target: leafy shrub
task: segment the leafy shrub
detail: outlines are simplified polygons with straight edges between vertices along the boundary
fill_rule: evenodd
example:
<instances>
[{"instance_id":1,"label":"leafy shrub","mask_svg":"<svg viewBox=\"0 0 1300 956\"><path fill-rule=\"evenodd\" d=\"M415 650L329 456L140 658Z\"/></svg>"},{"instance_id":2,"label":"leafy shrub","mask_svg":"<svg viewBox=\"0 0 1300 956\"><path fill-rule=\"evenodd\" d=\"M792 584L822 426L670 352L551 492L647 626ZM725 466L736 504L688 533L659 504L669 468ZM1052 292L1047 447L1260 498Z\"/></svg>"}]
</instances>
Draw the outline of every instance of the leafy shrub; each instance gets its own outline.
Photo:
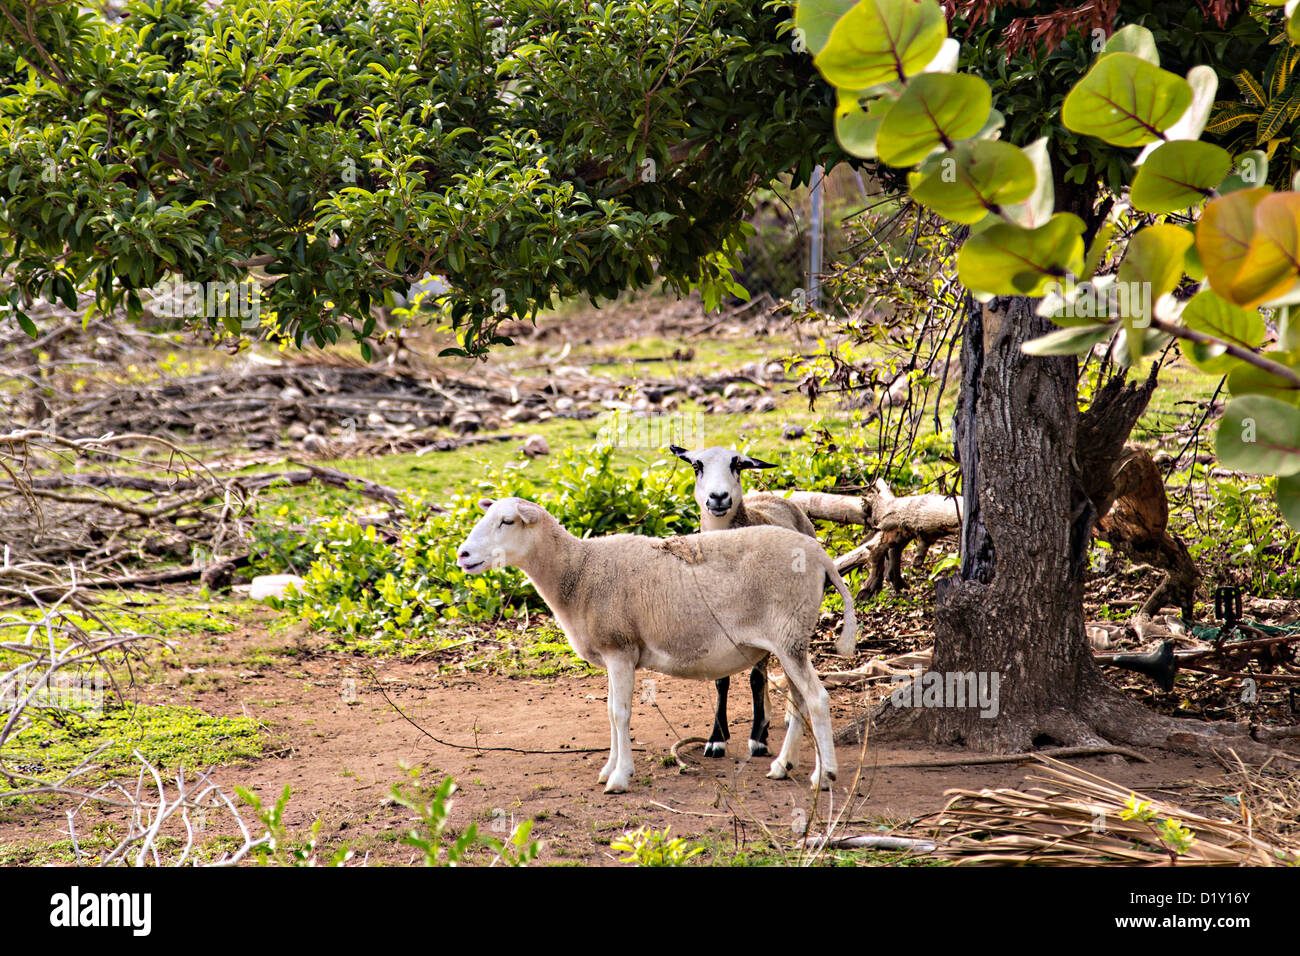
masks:
<instances>
[{"instance_id":1,"label":"leafy shrub","mask_svg":"<svg viewBox=\"0 0 1300 956\"><path fill-rule=\"evenodd\" d=\"M514 828L510 836L503 841L479 832L476 824L472 823L452 841L447 838L446 830L452 805L451 797L458 790L452 777L446 777L440 785L425 793L419 785L419 770L412 768L408 770L413 782L411 791L394 784L390 791L392 802L414 812L419 825L408 830L400 840L424 854L424 866L457 866L466 861L468 853L477 846L484 846L495 854L492 864L500 862L513 867L525 866L537 857L540 851L540 842L529 840L534 820L528 820Z\"/></svg>"},{"instance_id":2,"label":"leafy shrub","mask_svg":"<svg viewBox=\"0 0 1300 956\"><path fill-rule=\"evenodd\" d=\"M418 768L405 768L411 780L410 790L397 783L391 787L390 796L393 803L412 812L418 825L411 828L401 837L401 842L422 852L425 866L456 866L469 861L469 855L475 848L483 847L495 854L490 865L501 862L508 866L521 867L536 859L540 851L540 842L529 840L534 821L529 820L517 826L505 841L478 832L477 824L472 824L454 839L446 832L452 806L451 798L458 788L450 775L437 786L427 790L421 787ZM326 859L321 856L320 839L322 820L317 818L306 837L295 837L284 822L284 812L292 790L287 784L274 805L265 806L257 796L245 788L236 787L237 794L252 810L267 832L253 848L252 857L259 865L296 867L343 866L353 859L355 853L344 844Z\"/></svg>"},{"instance_id":3,"label":"leafy shrub","mask_svg":"<svg viewBox=\"0 0 1300 956\"><path fill-rule=\"evenodd\" d=\"M1202 515L1176 516L1174 531L1183 537L1193 558L1208 577L1214 579L1226 575L1255 594L1300 596L1300 579L1293 570L1300 557L1300 535L1290 529L1273 505L1271 487L1276 480L1267 478L1247 482L1237 479L1212 479L1207 484L1209 502ZM1204 470L1197 465L1196 474Z\"/></svg>"},{"instance_id":4,"label":"leafy shrub","mask_svg":"<svg viewBox=\"0 0 1300 956\"><path fill-rule=\"evenodd\" d=\"M546 472L546 488L509 467L489 472L477 485L477 493L455 497L443 512L434 512L418 499L410 499L400 531L394 536L345 516L330 516L314 527L311 548L314 559L305 574L301 593L291 594L284 603L296 616L318 630L397 644L428 633L447 621L485 621L514 617L545 606L521 572L510 567L485 575L468 575L456 565L455 550L481 516L478 498L519 496L540 502L572 533L580 537L625 533L667 536L698 531L690 469L653 469L615 463L610 445L592 449L570 448L560 453Z\"/></svg>"},{"instance_id":5,"label":"leafy shrub","mask_svg":"<svg viewBox=\"0 0 1300 956\"><path fill-rule=\"evenodd\" d=\"M642 867L678 867L686 865L691 858L703 852L703 847L697 846L693 847L683 838L669 838L669 828L659 831L642 827L634 831L628 831L619 839L610 844L611 849L626 853L619 862L632 863Z\"/></svg>"}]
</instances>

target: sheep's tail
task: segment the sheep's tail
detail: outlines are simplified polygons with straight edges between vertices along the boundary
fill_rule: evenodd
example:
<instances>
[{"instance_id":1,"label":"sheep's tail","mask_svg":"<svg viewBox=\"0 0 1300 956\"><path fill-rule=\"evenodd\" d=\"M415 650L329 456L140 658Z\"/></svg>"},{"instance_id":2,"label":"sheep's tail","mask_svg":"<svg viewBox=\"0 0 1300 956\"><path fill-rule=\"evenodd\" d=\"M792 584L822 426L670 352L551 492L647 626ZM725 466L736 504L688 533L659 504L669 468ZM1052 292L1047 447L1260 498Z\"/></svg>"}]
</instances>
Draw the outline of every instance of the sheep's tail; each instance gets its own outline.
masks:
<instances>
[{"instance_id":1,"label":"sheep's tail","mask_svg":"<svg viewBox=\"0 0 1300 956\"><path fill-rule=\"evenodd\" d=\"M836 643L836 651L840 656L849 657L853 655L856 644L856 618L854 602L854 596L846 583L835 567L833 560L823 552L824 566L828 579L839 593L843 601L844 613L842 631Z\"/></svg>"}]
</instances>

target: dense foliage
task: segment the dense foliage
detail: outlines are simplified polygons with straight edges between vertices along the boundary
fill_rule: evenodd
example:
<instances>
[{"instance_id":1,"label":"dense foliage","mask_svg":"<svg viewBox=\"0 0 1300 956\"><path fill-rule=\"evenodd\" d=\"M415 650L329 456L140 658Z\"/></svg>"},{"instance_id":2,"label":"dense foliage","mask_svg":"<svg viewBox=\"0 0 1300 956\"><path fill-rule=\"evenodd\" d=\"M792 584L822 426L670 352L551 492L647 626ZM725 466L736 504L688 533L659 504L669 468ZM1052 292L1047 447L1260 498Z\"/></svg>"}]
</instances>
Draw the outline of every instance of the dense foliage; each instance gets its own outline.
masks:
<instances>
[{"instance_id":1,"label":"dense foliage","mask_svg":"<svg viewBox=\"0 0 1300 956\"><path fill-rule=\"evenodd\" d=\"M1220 76L1209 65L1193 64L1184 77L1163 68L1153 32L1132 23L1105 39L1091 68L1069 89L1060 104L1060 121L1072 136L1095 139L1120 150L1137 150L1129 193L1090 229L1092 210L1062 211L1056 192L1052 142L1045 136L1021 148L1000 136L1008 119L992 106L992 87L981 77L956 71L961 55L937 0L874 0L850 5L841 0L800 0L796 22L825 78L840 90L835 130L847 152L906 169L911 199L971 231L957 257L958 279L984 300L999 295L1040 297L1039 312L1065 328L1024 346L1034 354L1083 354L1113 337L1117 359L1131 365L1177 337L1188 359L1202 369L1225 375L1232 397L1217 433L1217 451L1225 466L1253 473L1278 475L1277 500L1288 521L1300 528L1300 314L1300 193L1275 191L1267 185L1268 155L1258 149L1237 156L1201 138L1215 103ZM1120 206L1145 214L1143 224L1112 251L1110 244ZM1288 36L1300 43L1300 10L1285 11ZM1259 353L1271 336L1273 348Z\"/></svg>"},{"instance_id":2,"label":"dense foliage","mask_svg":"<svg viewBox=\"0 0 1300 956\"><path fill-rule=\"evenodd\" d=\"M275 279L261 291L261 325L296 342L332 343L344 329L363 339L374 333L376 307L393 304L429 272L448 276L447 308L471 352L491 342L500 319L529 315L558 296L608 298L661 277L680 288L700 286L711 302L736 289L729 270L745 238L743 219L752 190L790 169L804 183L817 162L839 156L830 132L830 93L781 32L790 9L710 0L641 0L592 6L545 0L335 0L233 0L211 8L198 0L142 0L113 24L71 2L0 0L0 270L13 276L7 302L20 313L34 295L74 303L76 289L92 289L100 306L142 309L141 293L173 277L198 283ZM206 316L234 335L253 331L246 315Z\"/></svg>"}]
</instances>

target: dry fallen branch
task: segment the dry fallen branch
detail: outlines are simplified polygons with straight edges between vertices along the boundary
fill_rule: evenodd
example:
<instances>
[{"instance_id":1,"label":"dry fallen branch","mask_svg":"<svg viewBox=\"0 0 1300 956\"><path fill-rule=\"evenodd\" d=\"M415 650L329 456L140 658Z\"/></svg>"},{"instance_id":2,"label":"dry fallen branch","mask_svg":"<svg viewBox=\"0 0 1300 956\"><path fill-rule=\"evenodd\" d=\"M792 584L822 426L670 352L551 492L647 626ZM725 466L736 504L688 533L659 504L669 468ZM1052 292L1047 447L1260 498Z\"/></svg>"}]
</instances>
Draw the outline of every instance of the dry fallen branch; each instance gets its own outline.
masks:
<instances>
[{"instance_id":1,"label":"dry fallen branch","mask_svg":"<svg viewBox=\"0 0 1300 956\"><path fill-rule=\"evenodd\" d=\"M1159 799L1146 797L1096 775L1042 757L1043 765L1033 777L1050 785L1051 789L951 790L949 803L936 816L933 839L940 844L938 853L968 864L1113 865L1154 866L1187 865L1237 866L1248 865L1287 865L1300 860L1300 842L1261 838L1243 805L1240 821L1209 818Z\"/></svg>"}]
</instances>

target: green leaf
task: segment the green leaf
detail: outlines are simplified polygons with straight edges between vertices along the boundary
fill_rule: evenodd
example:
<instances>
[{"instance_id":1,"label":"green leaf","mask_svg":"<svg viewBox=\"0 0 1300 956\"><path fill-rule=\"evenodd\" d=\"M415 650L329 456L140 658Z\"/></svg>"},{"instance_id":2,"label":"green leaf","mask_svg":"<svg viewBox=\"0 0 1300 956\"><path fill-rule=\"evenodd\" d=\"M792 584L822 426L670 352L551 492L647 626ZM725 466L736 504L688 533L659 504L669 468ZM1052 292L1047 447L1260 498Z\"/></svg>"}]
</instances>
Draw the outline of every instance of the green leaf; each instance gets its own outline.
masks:
<instances>
[{"instance_id":1,"label":"green leaf","mask_svg":"<svg viewBox=\"0 0 1300 956\"><path fill-rule=\"evenodd\" d=\"M1288 379L1243 361L1241 361L1228 373L1227 386L1230 393L1237 396L1248 395L1262 395L1293 406L1300 405L1300 387ZM1266 358L1293 369L1300 367L1300 352L1270 351L1262 354Z\"/></svg>"},{"instance_id":2,"label":"green leaf","mask_svg":"<svg viewBox=\"0 0 1300 956\"><path fill-rule=\"evenodd\" d=\"M1291 528L1300 531L1300 473L1278 478L1275 496L1278 507L1284 518Z\"/></svg>"},{"instance_id":3,"label":"green leaf","mask_svg":"<svg viewBox=\"0 0 1300 956\"><path fill-rule=\"evenodd\" d=\"M1112 324L1094 325L1080 327L1059 329L1022 344L1022 351L1027 354L1036 355L1084 355L1098 343L1107 339L1115 330Z\"/></svg>"},{"instance_id":4,"label":"green leaf","mask_svg":"<svg viewBox=\"0 0 1300 956\"><path fill-rule=\"evenodd\" d=\"M1268 171L1268 159L1265 151L1256 149L1247 152L1235 157L1233 171L1218 185L1217 190L1221 196L1238 191L1261 187L1266 183Z\"/></svg>"},{"instance_id":5,"label":"green leaf","mask_svg":"<svg viewBox=\"0 0 1300 956\"><path fill-rule=\"evenodd\" d=\"M813 60L828 82L841 88L864 89L879 83L905 79L921 71L938 54L947 35L944 12L935 0L861 0L836 22L823 48Z\"/></svg>"},{"instance_id":6,"label":"green leaf","mask_svg":"<svg viewBox=\"0 0 1300 956\"><path fill-rule=\"evenodd\" d=\"M1182 275L1182 266L1185 250L1193 242L1193 236L1186 230L1173 224L1158 224L1141 229L1130 239L1127 251L1118 273L1118 282L1143 282L1151 284L1149 300L1153 301L1174 289Z\"/></svg>"},{"instance_id":7,"label":"green leaf","mask_svg":"<svg viewBox=\"0 0 1300 956\"><path fill-rule=\"evenodd\" d=\"M877 158L877 139L881 123L894 104L894 99L883 96L870 102L865 110L857 106L856 100L847 108L836 109L835 128L837 139L846 152L862 158Z\"/></svg>"},{"instance_id":8,"label":"green leaf","mask_svg":"<svg viewBox=\"0 0 1300 956\"><path fill-rule=\"evenodd\" d=\"M941 146L951 149L958 140L974 135L982 128L991 108L991 90L981 78L966 75L930 73L914 77L882 122L877 143L881 160L891 166L912 166Z\"/></svg>"},{"instance_id":9,"label":"green leaf","mask_svg":"<svg viewBox=\"0 0 1300 956\"><path fill-rule=\"evenodd\" d=\"M1166 224L1145 227L1133 236L1117 275L1118 284L1127 287L1127 306L1120 317L1123 321L1132 363L1141 361L1145 338L1137 332L1149 328L1151 317L1150 311L1159 297L1173 290L1182 277L1185 252L1194 241L1192 234L1178 226Z\"/></svg>"},{"instance_id":10,"label":"green leaf","mask_svg":"<svg viewBox=\"0 0 1300 956\"><path fill-rule=\"evenodd\" d=\"M1260 395L1247 395L1235 399L1227 405L1216 435L1216 453L1224 467L1248 473L1288 476L1300 473L1300 409L1272 398Z\"/></svg>"},{"instance_id":11,"label":"green leaf","mask_svg":"<svg viewBox=\"0 0 1300 956\"><path fill-rule=\"evenodd\" d=\"M1192 92L1192 102L1175 123L1164 131L1165 138L1169 140L1197 140L1203 132L1214 106L1214 100L1218 84L1218 76L1213 68L1203 65L1192 66L1185 77ZM1154 143L1146 148L1134 164L1142 164L1154 147Z\"/></svg>"},{"instance_id":12,"label":"green leaf","mask_svg":"<svg viewBox=\"0 0 1300 956\"><path fill-rule=\"evenodd\" d=\"M1029 229L1002 222L967 240L958 255L958 279L971 290L997 295L1039 295L1052 282L1080 272L1083 260L1083 221L1071 213L1059 213L1041 227Z\"/></svg>"},{"instance_id":13,"label":"green leaf","mask_svg":"<svg viewBox=\"0 0 1300 956\"><path fill-rule=\"evenodd\" d=\"M959 144L956 150L928 164L928 171L913 175L916 180L910 191L913 198L947 219L966 224L975 223L1001 206L1026 200L1035 187L1035 171L1030 161L1021 150L1007 143L991 140L973 140Z\"/></svg>"},{"instance_id":14,"label":"green leaf","mask_svg":"<svg viewBox=\"0 0 1300 956\"><path fill-rule=\"evenodd\" d=\"M1094 275L1107 251L1115 232L1115 225L1108 222L1102 224L1094 236L1088 247L1082 275L1083 279L1088 280Z\"/></svg>"},{"instance_id":15,"label":"green leaf","mask_svg":"<svg viewBox=\"0 0 1300 956\"><path fill-rule=\"evenodd\" d=\"M1104 55L1068 94L1062 107L1062 120L1066 127L1081 134L1095 136L1115 146L1141 146L1162 138L1162 131L1175 124L1192 102L1192 91L1187 81L1130 53L1121 52Z\"/></svg>"},{"instance_id":16,"label":"green leaf","mask_svg":"<svg viewBox=\"0 0 1300 956\"><path fill-rule=\"evenodd\" d=\"M15 309L15 314L20 327L30 338L35 339L38 337L38 328L28 315L21 310Z\"/></svg>"},{"instance_id":17,"label":"green leaf","mask_svg":"<svg viewBox=\"0 0 1300 956\"><path fill-rule=\"evenodd\" d=\"M802 52L798 46L798 40L802 39L803 47L815 57L825 47L834 26L844 15L856 5L857 0L798 0L795 16L795 25L799 33L796 40L795 52Z\"/></svg>"},{"instance_id":18,"label":"green leaf","mask_svg":"<svg viewBox=\"0 0 1300 956\"><path fill-rule=\"evenodd\" d=\"M1228 302L1211 290L1207 289L1199 293L1188 302L1181 315L1182 325L1253 350L1262 343L1266 332L1263 320L1257 311L1243 309ZM1180 340L1179 346L1184 355L1193 365L1207 373L1222 375L1232 370L1242 361L1227 354L1222 345L1211 345Z\"/></svg>"},{"instance_id":19,"label":"green leaf","mask_svg":"<svg viewBox=\"0 0 1300 956\"><path fill-rule=\"evenodd\" d=\"M1112 34L1103 47L1102 55L1124 51L1139 57L1158 67L1160 60L1153 34L1147 28L1137 24L1130 24Z\"/></svg>"},{"instance_id":20,"label":"green leaf","mask_svg":"<svg viewBox=\"0 0 1300 956\"><path fill-rule=\"evenodd\" d=\"M1054 211L1054 189L1051 164L1048 148L1049 138L1041 137L1023 148L1022 152L1030 162L1036 178L1034 189L1024 202L1006 205L1003 212L1012 222L1030 229L1047 223Z\"/></svg>"},{"instance_id":21,"label":"green leaf","mask_svg":"<svg viewBox=\"0 0 1300 956\"><path fill-rule=\"evenodd\" d=\"M1210 197L1214 188L1232 168L1232 159L1229 153L1218 146L1193 140L1180 140L1162 143L1139 169L1130 189L1130 201L1135 208L1148 213L1170 213L1199 203Z\"/></svg>"}]
</instances>

